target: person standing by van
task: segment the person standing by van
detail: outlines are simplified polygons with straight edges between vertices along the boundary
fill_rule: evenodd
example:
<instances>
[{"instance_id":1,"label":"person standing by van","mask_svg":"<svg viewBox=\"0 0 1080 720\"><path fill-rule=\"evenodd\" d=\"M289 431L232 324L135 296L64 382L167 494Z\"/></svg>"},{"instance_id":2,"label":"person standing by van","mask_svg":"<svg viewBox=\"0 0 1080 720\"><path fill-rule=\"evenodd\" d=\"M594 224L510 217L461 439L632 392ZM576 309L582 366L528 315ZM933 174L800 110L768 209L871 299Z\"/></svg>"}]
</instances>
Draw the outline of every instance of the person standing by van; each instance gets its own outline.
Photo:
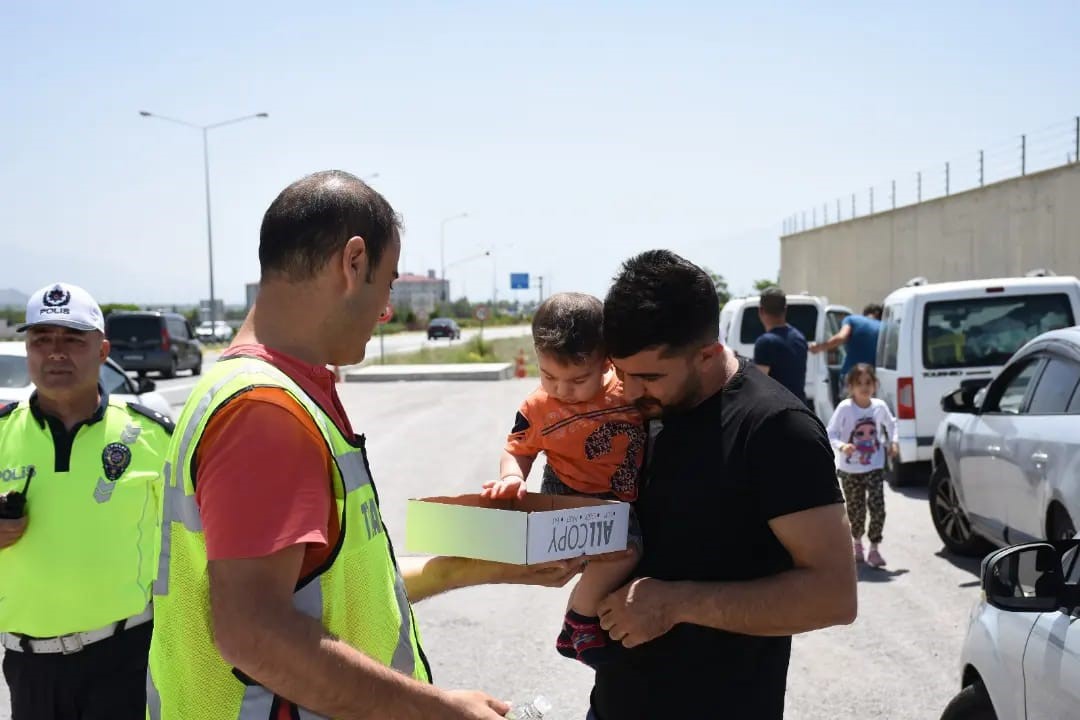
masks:
<instances>
[{"instance_id":1,"label":"person standing by van","mask_svg":"<svg viewBox=\"0 0 1080 720\"><path fill-rule=\"evenodd\" d=\"M774 286L766 289L761 293L758 311L765 332L756 339L754 346L754 362L758 369L780 383L805 403L806 399L805 388L808 347L804 335L796 328L788 324L786 316L787 308L786 295L781 288Z\"/></svg>"},{"instance_id":2,"label":"person standing by van","mask_svg":"<svg viewBox=\"0 0 1080 720\"><path fill-rule=\"evenodd\" d=\"M868 304L863 310L862 316L851 315L845 318L839 331L825 342L811 344L808 352L815 353L833 350L842 345L846 346L846 354L841 369L841 379L846 378L849 372L858 364L864 363L874 367L876 363L876 354L883 307L879 304Z\"/></svg>"}]
</instances>

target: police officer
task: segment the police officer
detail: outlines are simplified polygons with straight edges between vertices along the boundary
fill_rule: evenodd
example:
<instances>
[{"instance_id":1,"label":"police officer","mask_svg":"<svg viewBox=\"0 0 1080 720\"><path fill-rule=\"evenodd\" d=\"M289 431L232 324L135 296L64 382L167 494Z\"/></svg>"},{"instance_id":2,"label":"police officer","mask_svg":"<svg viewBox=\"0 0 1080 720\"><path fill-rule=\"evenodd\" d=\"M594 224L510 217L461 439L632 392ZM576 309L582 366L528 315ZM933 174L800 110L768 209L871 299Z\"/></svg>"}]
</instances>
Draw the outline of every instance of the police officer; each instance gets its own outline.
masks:
<instances>
[{"instance_id":1,"label":"police officer","mask_svg":"<svg viewBox=\"0 0 1080 720\"><path fill-rule=\"evenodd\" d=\"M172 428L171 421L147 407L110 398L99 383L99 370L110 352L101 309L85 289L59 282L37 291L28 301L25 325L28 371L36 389L28 400L0 407L0 637L4 650L3 671L9 686L14 720L124 720L144 717L147 658L152 627L151 589L160 539L158 515L162 489L161 471Z\"/></svg>"}]
</instances>

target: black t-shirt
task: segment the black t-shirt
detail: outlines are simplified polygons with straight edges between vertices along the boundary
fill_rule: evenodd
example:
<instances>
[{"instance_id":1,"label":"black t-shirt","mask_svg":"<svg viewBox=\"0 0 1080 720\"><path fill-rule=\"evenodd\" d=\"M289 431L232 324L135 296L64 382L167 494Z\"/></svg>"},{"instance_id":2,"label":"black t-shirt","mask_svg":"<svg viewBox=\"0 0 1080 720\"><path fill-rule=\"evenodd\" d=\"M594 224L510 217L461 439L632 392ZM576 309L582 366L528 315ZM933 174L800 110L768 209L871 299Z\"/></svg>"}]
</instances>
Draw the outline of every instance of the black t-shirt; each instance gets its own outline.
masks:
<instances>
[{"instance_id":1,"label":"black t-shirt","mask_svg":"<svg viewBox=\"0 0 1080 720\"><path fill-rule=\"evenodd\" d=\"M634 576L676 581L746 581L777 574L793 568L792 558L767 525L772 518L843 501L834 471L833 452L821 422L790 394L741 359L739 371L726 387L686 414L667 418L649 454L636 508L644 537L644 554ZM686 717L740 720L770 720L782 718L791 637L759 637L736 634L682 623L663 636L633 649L623 649L597 672L591 703L599 720L626 720Z\"/></svg>"},{"instance_id":2,"label":"black t-shirt","mask_svg":"<svg viewBox=\"0 0 1080 720\"><path fill-rule=\"evenodd\" d=\"M769 366L769 375L800 399L805 401L805 389L808 349L806 339L799 330L789 325L784 325L765 332L756 339L754 347L754 364Z\"/></svg>"}]
</instances>

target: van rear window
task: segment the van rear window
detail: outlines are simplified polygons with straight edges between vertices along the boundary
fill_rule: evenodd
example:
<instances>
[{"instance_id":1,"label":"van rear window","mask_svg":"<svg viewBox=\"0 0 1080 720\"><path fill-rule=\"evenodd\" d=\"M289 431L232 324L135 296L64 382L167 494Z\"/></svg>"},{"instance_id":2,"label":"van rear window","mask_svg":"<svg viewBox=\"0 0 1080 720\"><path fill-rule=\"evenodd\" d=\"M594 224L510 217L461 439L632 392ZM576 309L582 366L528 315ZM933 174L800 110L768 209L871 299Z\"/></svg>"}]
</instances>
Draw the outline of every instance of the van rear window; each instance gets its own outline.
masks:
<instances>
[{"instance_id":1,"label":"van rear window","mask_svg":"<svg viewBox=\"0 0 1080 720\"><path fill-rule=\"evenodd\" d=\"M106 332L107 336L110 340L115 339L127 341L144 341L161 338L161 322L159 318L154 316L115 316L108 318Z\"/></svg>"},{"instance_id":2,"label":"van rear window","mask_svg":"<svg viewBox=\"0 0 1080 720\"><path fill-rule=\"evenodd\" d=\"M923 349L923 364L926 369L939 369L1003 365L1023 344L1044 332L1074 325L1074 319L1068 296L1064 294L1038 294L931 302L926 305L924 316Z\"/></svg>"},{"instance_id":3,"label":"van rear window","mask_svg":"<svg viewBox=\"0 0 1080 720\"><path fill-rule=\"evenodd\" d=\"M816 333L818 310L815 305L798 304L800 305L789 305L787 309L787 323L799 330L809 342L814 341ZM746 306L743 311L740 333L740 344L753 344L760 335L764 333L764 328L757 313L757 306Z\"/></svg>"}]
</instances>

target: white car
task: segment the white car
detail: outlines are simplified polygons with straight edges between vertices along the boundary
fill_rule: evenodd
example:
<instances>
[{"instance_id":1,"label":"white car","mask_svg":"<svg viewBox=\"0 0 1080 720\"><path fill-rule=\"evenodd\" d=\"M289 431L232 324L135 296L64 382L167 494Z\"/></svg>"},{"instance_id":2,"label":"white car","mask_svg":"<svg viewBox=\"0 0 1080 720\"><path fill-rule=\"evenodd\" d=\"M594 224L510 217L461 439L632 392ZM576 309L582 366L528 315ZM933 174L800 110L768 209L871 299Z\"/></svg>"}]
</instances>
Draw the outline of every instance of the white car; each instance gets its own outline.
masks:
<instances>
[{"instance_id":1,"label":"white car","mask_svg":"<svg viewBox=\"0 0 1080 720\"><path fill-rule=\"evenodd\" d=\"M203 342L226 341L231 339L234 333L232 328L224 321L204 321L197 326L195 330L196 338Z\"/></svg>"},{"instance_id":2,"label":"white car","mask_svg":"<svg viewBox=\"0 0 1080 720\"><path fill-rule=\"evenodd\" d=\"M1001 278L930 284L910 284L889 294L883 302L884 309L876 357L879 393L897 419L899 454L890 480L895 486L926 481L927 461L931 461L934 434L943 418L939 399L968 380L989 380L1023 344L1046 331L1072 326L1080 320L1080 280L1072 276Z\"/></svg>"},{"instance_id":3,"label":"white car","mask_svg":"<svg viewBox=\"0 0 1080 720\"><path fill-rule=\"evenodd\" d=\"M840 330L843 320L853 311L845 306L829 304L827 298L801 294L788 294L787 299L787 321L804 335L808 344L824 341ZM808 402L824 423L828 422L841 395L839 371L844 359L844 349L842 348L823 354L808 354L805 388L805 394ZM753 358L754 342L765 331L758 314L760 296L732 298L720 309L720 341L741 356Z\"/></svg>"},{"instance_id":4,"label":"white car","mask_svg":"<svg viewBox=\"0 0 1080 720\"><path fill-rule=\"evenodd\" d=\"M1080 716L1080 540L1034 543L998 550L983 560L981 575L983 596L972 611L962 651L961 668L961 690L946 708L940 720L1064 720Z\"/></svg>"},{"instance_id":5,"label":"white car","mask_svg":"<svg viewBox=\"0 0 1080 720\"><path fill-rule=\"evenodd\" d=\"M929 490L931 517L939 535L949 551L972 555L984 554L987 540L998 546L1045 539L1058 540L1073 537L1080 519L1080 326L1042 334L1021 348L984 390L971 382L940 400L947 413L934 439L933 468Z\"/></svg>"},{"instance_id":6,"label":"white car","mask_svg":"<svg viewBox=\"0 0 1080 720\"><path fill-rule=\"evenodd\" d=\"M167 400L161 394L154 392L155 382L146 378L141 378L137 382L131 378L110 357L102 366L99 374L102 387L111 395L121 400L138 403L156 411L169 418L174 419L172 410ZM16 401L27 400L35 389L30 380L27 366L25 344L21 342L0 342L0 406Z\"/></svg>"}]
</instances>

